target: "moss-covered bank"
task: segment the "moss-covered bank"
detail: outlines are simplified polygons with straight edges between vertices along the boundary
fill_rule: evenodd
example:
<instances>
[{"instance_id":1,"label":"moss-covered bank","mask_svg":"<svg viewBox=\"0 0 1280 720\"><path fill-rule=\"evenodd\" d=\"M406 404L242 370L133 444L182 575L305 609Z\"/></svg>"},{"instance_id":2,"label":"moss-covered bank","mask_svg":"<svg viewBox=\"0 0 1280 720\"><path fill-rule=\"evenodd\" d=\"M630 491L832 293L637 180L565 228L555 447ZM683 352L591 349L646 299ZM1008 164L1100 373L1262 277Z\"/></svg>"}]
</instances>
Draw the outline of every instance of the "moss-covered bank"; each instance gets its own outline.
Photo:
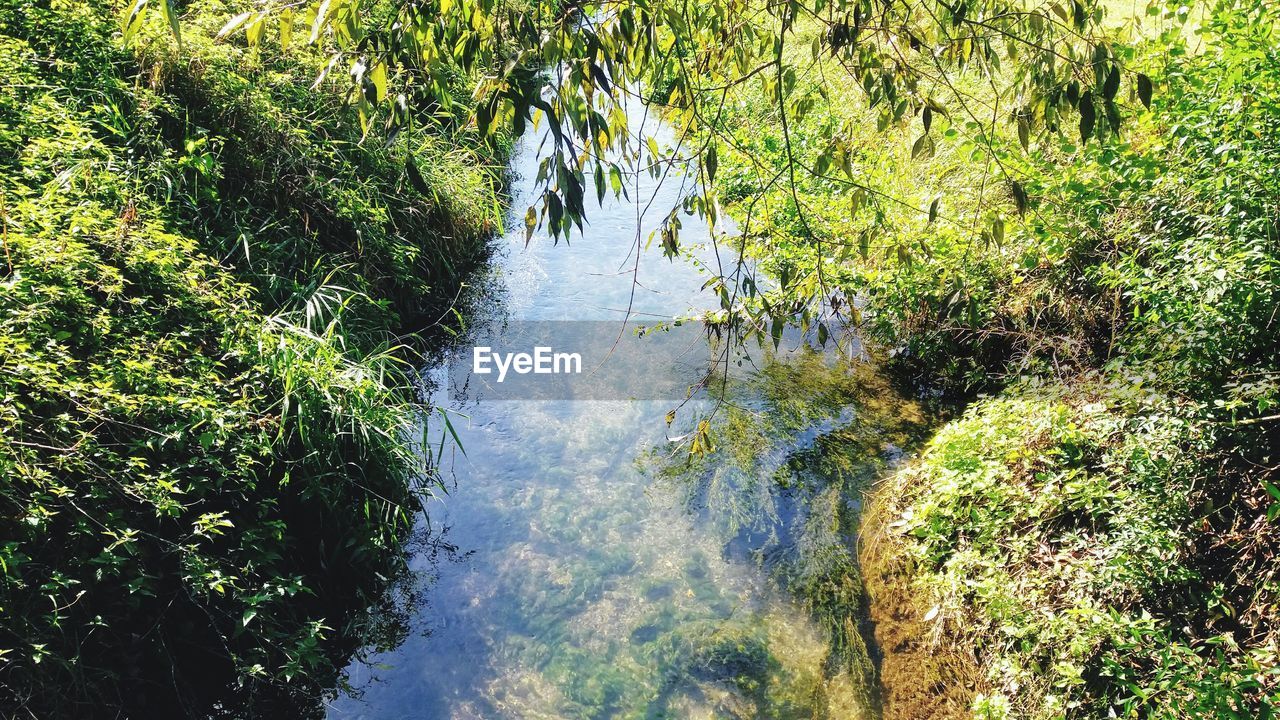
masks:
<instances>
[{"instance_id":1,"label":"moss-covered bank","mask_svg":"<svg viewBox=\"0 0 1280 720\"><path fill-rule=\"evenodd\" d=\"M134 53L119 43L117 8L107 3L6 0L0 4L0 570L0 704L6 717L296 716L319 713L318 701L362 642L395 640L395 613L372 612L404 566L401 548L431 471L410 445L421 421L405 348L394 338L438 315L499 219L496 196L502 158L430 120L385 148L380 138L363 139L360 121L335 91L311 88L322 59L301 49L264 56L211 38L230 13L216 2L185 7L183 54L161 28L147 27Z\"/></svg>"},{"instance_id":2,"label":"moss-covered bank","mask_svg":"<svg viewBox=\"0 0 1280 720\"><path fill-rule=\"evenodd\" d=\"M1261 701L1251 690L1251 677L1270 670L1247 656L1212 659L1196 656L1193 641L1175 640L1160 621L1214 625L1195 602L1205 590L1197 541L1208 529L1199 526L1222 465L1212 443L1212 431L1196 420L1194 409L1127 386L1108 386L1084 380L1067 387L1015 388L972 407L964 417L944 426L916 459L878 488L861 557L867 566L888 661L885 679L903 705L890 704L889 717L967 717L971 709L979 717L1100 717L1124 703L1170 717L1219 712ZM1152 669L1161 674L1164 693L1145 698L1127 695L1149 680ZM921 713L914 695L931 686L935 713Z\"/></svg>"}]
</instances>

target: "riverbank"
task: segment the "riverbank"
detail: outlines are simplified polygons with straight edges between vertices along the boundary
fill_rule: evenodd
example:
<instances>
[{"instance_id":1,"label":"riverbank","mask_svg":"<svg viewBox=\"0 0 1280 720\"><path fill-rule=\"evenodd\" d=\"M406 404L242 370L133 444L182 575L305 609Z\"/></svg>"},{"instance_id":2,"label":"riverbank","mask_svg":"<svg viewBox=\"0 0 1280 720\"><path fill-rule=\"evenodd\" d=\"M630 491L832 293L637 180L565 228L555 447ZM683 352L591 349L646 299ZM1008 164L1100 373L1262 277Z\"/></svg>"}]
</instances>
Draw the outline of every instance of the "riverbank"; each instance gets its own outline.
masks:
<instances>
[{"instance_id":1,"label":"riverbank","mask_svg":"<svg viewBox=\"0 0 1280 720\"><path fill-rule=\"evenodd\" d=\"M904 687L933 684L928 674L937 667L939 686L923 700L959 699L937 717L1001 717L1098 716L1126 701L1177 717L1189 707L1211 713L1262 701L1248 695L1248 677L1266 669L1192 666L1196 659L1167 652L1155 672L1171 674L1167 695L1143 698L1136 692L1152 669L1142 653L1159 652L1176 642L1161 633L1160 617L1189 625L1204 619L1195 601L1205 560L1196 556L1197 539L1204 541L1204 494L1224 480L1214 436L1191 404L1171 402L1141 390L1084 379L1069 385L1012 388L972 406L961 418L943 426L915 460L877 487L860 558L867 566L874 618L886 657L884 681ZM899 703L888 701L886 718L923 717L907 690Z\"/></svg>"},{"instance_id":2,"label":"riverbank","mask_svg":"<svg viewBox=\"0 0 1280 720\"><path fill-rule=\"evenodd\" d=\"M402 632L384 591L405 570L402 549L433 471L414 441L423 411L412 374L421 346L401 335L433 323L451 302L468 268L483 259L487 237L499 226L503 155L440 119L424 117L390 143L364 133L364 121L332 82L311 87L327 58L271 28L268 55L213 38L231 12L219 2L185 5L180 51L158 17L148 17L130 52L119 41L118 7L94 1L44 6L11 1L0 5L0 214L4 246L0 269L0 463L4 511L0 524L0 702L13 716L146 717L255 714L282 717L314 715L357 648L390 642Z\"/></svg>"},{"instance_id":3,"label":"riverbank","mask_svg":"<svg viewBox=\"0 0 1280 720\"><path fill-rule=\"evenodd\" d=\"M717 98L718 190L741 226L752 228L746 252L775 277L817 318L832 296L855 308L864 336L892 350L896 375L923 398L944 398L963 407L913 458L876 488L861 542L889 718L981 716L985 718L1270 716L1280 696L1275 630L1276 504L1277 304L1280 292L1276 238L1277 154L1269 136L1280 121L1280 78L1274 71L1274 10L1227 4L1204 16L1197 32L1157 9L1137 31L1125 22L1108 48L1127 63L1119 84L1097 78L1108 112L1069 127L1054 127L1051 112L1012 117L989 134L973 114L997 101L1004 76L994 67L949 79L957 84L920 89L929 110L912 116L836 68L797 77L787 92L807 109L784 125L772 102L754 87ZM805 174L793 185L775 180L792 156L822 177ZM808 59L811 39L802 26L787 43L797 65ZM833 126L847 130L834 157L818 142ZM1093 131L1104 122L1123 131L1102 140Z\"/></svg>"}]
</instances>

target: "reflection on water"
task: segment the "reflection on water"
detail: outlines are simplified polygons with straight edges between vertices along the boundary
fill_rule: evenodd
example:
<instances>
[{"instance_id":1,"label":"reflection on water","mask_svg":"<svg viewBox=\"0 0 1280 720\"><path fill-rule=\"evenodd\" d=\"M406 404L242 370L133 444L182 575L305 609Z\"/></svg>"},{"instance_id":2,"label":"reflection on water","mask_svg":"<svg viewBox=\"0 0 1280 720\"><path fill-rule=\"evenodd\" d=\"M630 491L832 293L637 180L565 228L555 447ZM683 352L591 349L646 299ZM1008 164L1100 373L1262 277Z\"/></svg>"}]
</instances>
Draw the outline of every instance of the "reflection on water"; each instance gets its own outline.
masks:
<instances>
[{"instance_id":1,"label":"reflection on water","mask_svg":"<svg viewBox=\"0 0 1280 720\"><path fill-rule=\"evenodd\" d=\"M874 714L870 662L859 625L863 601L852 548L860 489L910 436L916 417L865 365L837 364L803 351L739 377L685 406L677 426L714 412L715 452L690 460L666 439L669 402L457 401L440 392L435 399L452 410L465 455L457 454L450 470L456 488L428 506L432 523L457 550L455 562L434 562L425 553L414 561L432 579L413 634L402 645L350 670L359 697L340 697L329 712L332 718L860 718ZM697 307L704 276L693 262L670 262L645 250L636 269L636 208L630 203L612 203L594 214L584 237L567 247L536 236L526 249L522 231L505 239L491 281L477 289L478 321L620 319L619 307L668 318ZM677 187L634 187L631 198L671 208ZM517 173L532 178L535 158L528 151L517 157ZM685 240L707 232L686 220Z\"/></svg>"}]
</instances>

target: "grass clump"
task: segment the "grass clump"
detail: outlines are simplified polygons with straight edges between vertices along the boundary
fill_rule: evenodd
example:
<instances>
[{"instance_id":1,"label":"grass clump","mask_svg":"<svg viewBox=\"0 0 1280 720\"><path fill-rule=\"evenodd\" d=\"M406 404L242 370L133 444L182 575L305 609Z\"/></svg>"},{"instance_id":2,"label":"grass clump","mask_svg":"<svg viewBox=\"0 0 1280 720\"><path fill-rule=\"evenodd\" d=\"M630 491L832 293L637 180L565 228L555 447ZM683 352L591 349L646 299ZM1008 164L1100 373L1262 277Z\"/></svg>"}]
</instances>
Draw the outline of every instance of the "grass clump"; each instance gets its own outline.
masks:
<instances>
[{"instance_id":1,"label":"grass clump","mask_svg":"<svg viewBox=\"0 0 1280 720\"><path fill-rule=\"evenodd\" d=\"M429 470L412 447L420 413L402 353L389 340L453 287L494 222L492 176L449 152L426 129L386 150L360 141L359 119L329 93L308 91L317 60L300 51L267 67L238 50L202 39L201 29L220 20L221 5L191 6L186 61L168 53L157 30L139 56L120 50L113 7L93 2L46 4L8 0L0 5L0 473L0 700L15 717L309 716L320 714L319 696L335 685L353 652L362 645L394 642L399 630L384 593L405 567L401 550ZM407 161L424 165L421 189L407 188Z\"/></svg>"}]
</instances>

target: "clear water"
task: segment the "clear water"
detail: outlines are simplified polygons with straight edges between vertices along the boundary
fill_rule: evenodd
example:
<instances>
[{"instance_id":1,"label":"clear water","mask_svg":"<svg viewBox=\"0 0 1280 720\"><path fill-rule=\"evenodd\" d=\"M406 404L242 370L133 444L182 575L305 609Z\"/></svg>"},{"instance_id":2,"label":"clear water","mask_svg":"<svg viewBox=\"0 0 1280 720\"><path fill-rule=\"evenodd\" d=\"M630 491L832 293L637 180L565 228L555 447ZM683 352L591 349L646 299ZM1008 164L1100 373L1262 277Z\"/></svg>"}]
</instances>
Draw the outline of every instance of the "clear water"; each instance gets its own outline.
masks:
<instances>
[{"instance_id":1,"label":"clear water","mask_svg":"<svg viewBox=\"0 0 1280 720\"><path fill-rule=\"evenodd\" d=\"M863 488L910 436L916 417L868 368L804 352L770 362L684 407L675 429L662 421L673 402L458 401L441 392L435 400L449 409L466 454L454 452L447 464L452 490L430 504L431 527L456 550L448 560L423 551L414 564L429 580L410 635L401 646L349 670L358 696L339 696L328 713L333 719L608 718L861 718L875 716L874 672L861 621L862 599L854 552L857 510ZM679 176L660 183L645 179L632 201L608 202L593 214L585 233L565 246L536 235L526 248L522 224L502 240L491 277L477 287L472 304L477 321L619 319L628 305L643 317L668 318L715 302L699 290L707 275L691 260L667 261L656 248L634 253L679 194ZM717 405L714 419L716 452L691 460L666 438ZM536 147L528 143L513 160L517 190L536 174ZM684 242L707 242L707 230L685 217ZM652 198L652 208L637 235L637 209ZM705 247L697 256L714 267L717 254ZM512 208L522 211L529 198L516 195Z\"/></svg>"}]
</instances>

